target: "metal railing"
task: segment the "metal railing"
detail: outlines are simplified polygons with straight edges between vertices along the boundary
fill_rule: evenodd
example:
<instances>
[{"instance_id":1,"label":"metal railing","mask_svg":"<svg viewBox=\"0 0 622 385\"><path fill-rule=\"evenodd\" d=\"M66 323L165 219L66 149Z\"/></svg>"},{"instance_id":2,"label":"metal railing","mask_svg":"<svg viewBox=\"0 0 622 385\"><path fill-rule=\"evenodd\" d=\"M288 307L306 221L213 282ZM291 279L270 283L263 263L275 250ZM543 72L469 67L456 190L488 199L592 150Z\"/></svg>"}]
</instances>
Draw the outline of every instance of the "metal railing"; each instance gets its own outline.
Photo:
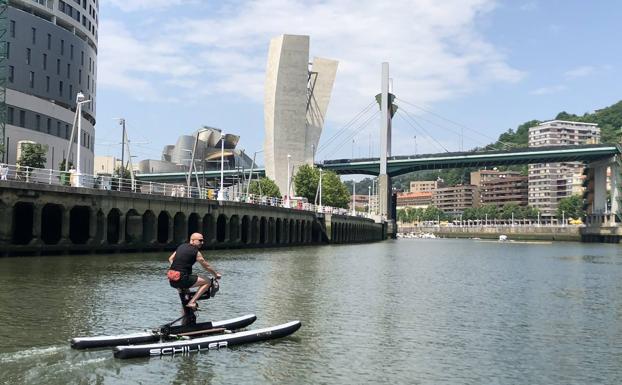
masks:
<instances>
[{"instance_id":1,"label":"metal railing","mask_svg":"<svg viewBox=\"0 0 622 385\"><path fill-rule=\"evenodd\" d=\"M90 189L125 192L140 194L166 196L183 198L216 199L218 190L216 189L193 186L189 187L185 184L163 183L123 178L106 174L93 175L89 174L77 174L75 170L63 171L50 169L36 168L25 166L0 164L0 187L3 180L10 180L30 183L65 186L83 189ZM307 202L303 199L295 198L287 199L241 193L240 189L230 188L224 190L224 200L245 203L268 206L290 208L300 210L351 216L352 212L346 209L322 205L315 205ZM367 213L357 212L355 216L369 218Z\"/></svg>"}]
</instances>

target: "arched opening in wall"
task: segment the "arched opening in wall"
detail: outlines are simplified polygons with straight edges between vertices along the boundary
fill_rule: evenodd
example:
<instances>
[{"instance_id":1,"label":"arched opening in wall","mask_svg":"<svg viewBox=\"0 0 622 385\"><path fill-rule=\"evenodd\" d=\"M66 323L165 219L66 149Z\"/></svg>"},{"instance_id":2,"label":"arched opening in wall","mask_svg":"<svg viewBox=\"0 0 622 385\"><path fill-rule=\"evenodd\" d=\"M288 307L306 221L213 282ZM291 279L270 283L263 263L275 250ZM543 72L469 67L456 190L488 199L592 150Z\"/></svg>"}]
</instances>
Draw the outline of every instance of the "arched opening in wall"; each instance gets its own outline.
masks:
<instances>
[{"instance_id":1,"label":"arched opening in wall","mask_svg":"<svg viewBox=\"0 0 622 385\"><path fill-rule=\"evenodd\" d=\"M267 221L265 217L261 217L260 224L259 239L259 243L261 244L265 244L266 242L266 235Z\"/></svg>"},{"instance_id":2,"label":"arched opening in wall","mask_svg":"<svg viewBox=\"0 0 622 385\"><path fill-rule=\"evenodd\" d=\"M229 225L230 235L229 237L232 242L236 242L239 240L240 236L240 224L239 217L238 215L235 215L231 216Z\"/></svg>"},{"instance_id":3,"label":"arched opening in wall","mask_svg":"<svg viewBox=\"0 0 622 385\"><path fill-rule=\"evenodd\" d=\"M181 212L176 212L173 222L174 227L173 232L174 243L184 243L187 239L187 224L185 215Z\"/></svg>"},{"instance_id":4,"label":"arched opening in wall","mask_svg":"<svg viewBox=\"0 0 622 385\"><path fill-rule=\"evenodd\" d=\"M60 205L54 204L46 204L41 211L41 238L44 243L50 245L56 244L60 241L61 237L63 209Z\"/></svg>"},{"instance_id":5,"label":"arched opening in wall","mask_svg":"<svg viewBox=\"0 0 622 385\"><path fill-rule=\"evenodd\" d=\"M313 221L312 224L312 242L317 243L321 242L321 229L320 225L318 221Z\"/></svg>"},{"instance_id":6,"label":"arched opening in wall","mask_svg":"<svg viewBox=\"0 0 622 385\"><path fill-rule=\"evenodd\" d=\"M195 213L191 213L189 217L188 218L188 233L187 235L189 240L191 234L198 232L199 232L199 223L200 219L199 215Z\"/></svg>"},{"instance_id":7,"label":"arched opening in wall","mask_svg":"<svg viewBox=\"0 0 622 385\"><path fill-rule=\"evenodd\" d=\"M259 219L257 216L253 216L251 224L251 229L250 233L251 237L251 241L253 244L257 244L259 240Z\"/></svg>"},{"instance_id":8,"label":"arched opening in wall","mask_svg":"<svg viewBox=\"0 0 622 385\"><path fill-rule=\"evenodd\" d=\"M168 234L170 218L169 214L165 211L161 211L158 216L157 229L157 242L161 244L165 244L169 242L169 234Z\"/></svg>"},{"instance_id":9,"label":"arched opening in wall","mask_svg":"<svg viewBox=\"0 0 622 385\"><path fill-rule=\"evenodd\" d=\"M70 212L70 219L69 238L73 244L84 244L88 241L89 237L90 225L90 208L87 206L74 206Z\"/></svg>"},{"instance_id":10,"label":"arched opening in wall","mask_svg":"<svg viewBox=\"0 0 622 385\"><path fill-rule=\"evenodd\" d=\"M217 232L216 236L217 242L221 243L225 241L226 236L226 232L227 218L224 214L220 214L218 217L217 222Z\"/></svg>"},{"instance_id":11,"label":"arched opening in wall","mask_svg":"<svg viewBox=\"0 0 622 385\"><path fill-rule=\"evenodd\" d=\"M107 218L107 232L106 237L108 244L115 244L119 243L120 237L120 211L116 208L109 211Z\"/></svg>"},{"instance_id":12,"label":"arched opening in wall","mask_svg":"<svg viewBox=\"0 0 622 385\"><path fill-rule=\"evenodd\" d=\"M282 220L281 218L277 218L276 221L276 227L275 232L276 230L275 237L275 241L277 244L281 243L282 239Z\"/></svg>"},{"instance_id":13,"label":"arched opening in wall","mask_svg":"<svg viewBox=\"0 0 622 385\"><path fill-rule=\"evenodd\" d=\"M143 236L142 241L145 243L150 243L154 241L156 233L156 219L154 213L150 210L146 210L142 217Z\"/></svg>"},{"instance_id":14,"label":"arched opening in wall","mask_svg":"<svg viewBox=\"0 0 622 385\"><path fill-rule=\"evenodd\" d=\"M250 241L249 226L250 228L250 221L249 217L245 215L245 216L242 217L241 230L241 242L244 244L248 244Z\"/></svg>"},{"instance_id":15,"label":"arched opening in wall","mask_svg":"<svg viewBox=\"0 0 622 385\"><path fill-rule=\"evenodd\" d=\"M142 240L142 226L143 228L142 219L138 213L135 209L130 209L125 216L125 241L128 243L134 243L138 241Z\"/></svg>"},{"instance_id":16,"label":"arched opening in wall","mask_svg":"<svg viewBox=\"0 0 622 385\"><path fill-rule=\"evenodd\" d=\"M12 217L13 226L12 243L19 245L26 245L32 240L33 234L33 224L34 206L32 203L22 202L17 202L13 208L13 219Z\"/></svg>"},{"instance_id":17,"label":"arched opening in wall","mask_svg":"<svg viewBox=\"0 0 622 385\"><path fill-rule=\"evenodd\" d=\"M202 225L203 223L203 233L205 241L206 244L210 242L215 238L215 234L214 221L213 216L210 214L206 214L203 218Z\"/></svg>"}]
</instances>

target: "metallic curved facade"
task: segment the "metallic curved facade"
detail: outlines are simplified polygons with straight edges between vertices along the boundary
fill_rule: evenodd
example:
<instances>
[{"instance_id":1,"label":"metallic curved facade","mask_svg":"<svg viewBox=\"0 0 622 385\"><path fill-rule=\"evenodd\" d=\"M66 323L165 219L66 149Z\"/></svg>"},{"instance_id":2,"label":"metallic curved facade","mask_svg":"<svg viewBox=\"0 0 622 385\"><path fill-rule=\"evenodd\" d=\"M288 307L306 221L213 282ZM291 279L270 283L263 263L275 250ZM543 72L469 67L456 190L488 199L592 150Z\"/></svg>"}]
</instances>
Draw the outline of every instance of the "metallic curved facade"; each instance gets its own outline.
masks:
<instances>
[{"instance_id":1,"label":"metallic curved facade","mask_svg":"<svg viewBox=\"0 0 622 385\"><path fill-rule=\"evenodd\" d=\"M64 158L69 158L75 164L76 147L72 146L72 153L66 156L76 105L76 94L81 91L91 102L82 106L81 172L92 173L94 156L96 95L98 12L98 0L10 0L7 12L7 33L6 38L8 58L6 101L7 107L6 142L8 151L5 157L8 163L16 163L17 141L28 140L48 146L46 167L57 169Z\"/></svg>"}]
</instances>

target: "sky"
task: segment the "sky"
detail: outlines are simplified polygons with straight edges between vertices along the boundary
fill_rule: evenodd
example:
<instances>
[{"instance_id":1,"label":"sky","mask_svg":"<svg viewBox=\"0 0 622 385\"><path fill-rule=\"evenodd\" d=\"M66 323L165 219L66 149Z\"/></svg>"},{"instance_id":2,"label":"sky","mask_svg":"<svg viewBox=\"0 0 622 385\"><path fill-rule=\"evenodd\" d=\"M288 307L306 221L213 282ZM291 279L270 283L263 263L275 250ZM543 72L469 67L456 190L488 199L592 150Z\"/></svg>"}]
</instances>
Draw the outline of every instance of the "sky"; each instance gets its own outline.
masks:
<instances>
[{"instance_id":1,"label":"sky","mask_svg":"<svg viewBox=\"0 0 622 385\"><path fill-rule=\"evenodd\" d=\"M581 114L614 104L622 98L622 53L618 36L622 2L611 0L590 1L576 0L395 0L388 2L373 0L334 0L310 1L288 0L231 1L191 0L100 0L96 144L96 155L121 156L121 130L116 119L125 117L132 156L138 159L160 159L163 147L205 125L242 136L238 146L250 155L263 149L264 127L263 106L265 73L270 39L283 34L310 35L310 55L340 61L316 160L379 156L380 116L373 97L380 92L382 62L389 62L392 91L397 98L398 111L393 120L392 156L465 150L495 142L500 134L531 119L552 120L560 111ZM257 154L258 163L263 164L262 153Z\"/></svg>"}]
</instances>

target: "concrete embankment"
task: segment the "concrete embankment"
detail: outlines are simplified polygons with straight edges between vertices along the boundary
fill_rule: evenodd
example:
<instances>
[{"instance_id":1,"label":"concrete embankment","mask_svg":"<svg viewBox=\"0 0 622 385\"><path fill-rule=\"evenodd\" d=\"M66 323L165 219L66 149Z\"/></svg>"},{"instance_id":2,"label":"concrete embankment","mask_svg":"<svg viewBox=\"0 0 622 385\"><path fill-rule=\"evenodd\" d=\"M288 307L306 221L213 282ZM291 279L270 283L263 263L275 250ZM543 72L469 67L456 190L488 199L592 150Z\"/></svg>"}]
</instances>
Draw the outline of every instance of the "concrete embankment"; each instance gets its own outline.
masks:
<instances>
[{"instance_id":1,"label":"concrete embankment","mask_svg":"<svg viewBox=\"0 0 622 385\"><path fill-rule=\"evenodd\" d=\"M581 241L580 226L473 226L469 227L449 226L400 226L397 230L401 233L432 233L438 237L451 238L468 238L499 239L499 235L505 235L512 240L564 241Z\"/></svg>"},{"instance_id":2,"label":"concrete embankment","mask_svg":"<svg viewBox=\"0 0 622 385\"><path fill-rule=\"evenodd\" d=\"M189 234L196 232L203 233L206 242L204 247L209 249L232 248L284 247L315 244L371 242L386 239L387 225L369 219L247 203L154 195L10 181L1 181L0 189L0 255L50 254L163 250L173 250L179 243L187 241Z\"/></svg>"}]
</instances>

